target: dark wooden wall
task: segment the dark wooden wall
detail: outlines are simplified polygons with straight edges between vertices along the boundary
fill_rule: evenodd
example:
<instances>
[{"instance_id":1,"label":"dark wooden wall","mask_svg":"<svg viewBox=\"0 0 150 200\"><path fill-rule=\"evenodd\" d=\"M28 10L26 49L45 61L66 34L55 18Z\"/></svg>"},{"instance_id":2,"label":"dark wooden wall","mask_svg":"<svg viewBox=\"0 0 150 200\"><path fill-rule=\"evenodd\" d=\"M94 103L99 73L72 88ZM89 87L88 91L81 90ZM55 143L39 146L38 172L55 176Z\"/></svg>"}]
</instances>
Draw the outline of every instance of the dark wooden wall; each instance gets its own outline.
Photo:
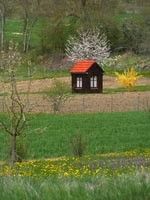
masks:
<instances>
[{"instance_id":1,"label":"dark wooden wall","mask_svg":"<svg viewBox=\"0 0 150 200\"><path fill-rule=\"evenodd\" d=\"M104 72L101 67L97 64L96 64L90 68L90 70L83 74L75 74L77 73L72 74L72 92L81 93L102 93L103 89L103 72ZM96 88L92 88L91 90L90 85L90 78L93 76L97 76L98 80L98 87ZM82 83L82 88L76 88L76 81L77 83L76 78L78 77L82 77L83 82Z\"/></svg>"}]
</instances>

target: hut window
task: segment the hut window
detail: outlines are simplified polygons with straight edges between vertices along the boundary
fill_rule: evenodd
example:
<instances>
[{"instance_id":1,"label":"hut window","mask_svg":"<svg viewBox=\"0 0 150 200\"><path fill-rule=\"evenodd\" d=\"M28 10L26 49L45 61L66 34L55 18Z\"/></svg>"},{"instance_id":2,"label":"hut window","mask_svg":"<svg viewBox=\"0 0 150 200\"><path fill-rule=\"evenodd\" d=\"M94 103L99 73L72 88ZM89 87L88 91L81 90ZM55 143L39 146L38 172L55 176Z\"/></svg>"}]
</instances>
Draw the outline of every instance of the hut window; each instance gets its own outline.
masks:
<instances>
[{"instance_id":1,"label":"hut window","mask_svg":"<svg viewBox=\"0 0 150 200\"><path fill-rule=\"evenodd\" d=\"M76 84L77 88L82 88L82 77L77 77L77 86Z\"/></svg>"},{"instance_id":2,"label":"hut window","mask_svg":"<svg viewBox=\"0 0 150 200\"><path fill-rule=\"evenodd\" d=\"M92 76L90 80L90 87L93 88L97 88L97 76Z\"/></svg>"}]
</instances>

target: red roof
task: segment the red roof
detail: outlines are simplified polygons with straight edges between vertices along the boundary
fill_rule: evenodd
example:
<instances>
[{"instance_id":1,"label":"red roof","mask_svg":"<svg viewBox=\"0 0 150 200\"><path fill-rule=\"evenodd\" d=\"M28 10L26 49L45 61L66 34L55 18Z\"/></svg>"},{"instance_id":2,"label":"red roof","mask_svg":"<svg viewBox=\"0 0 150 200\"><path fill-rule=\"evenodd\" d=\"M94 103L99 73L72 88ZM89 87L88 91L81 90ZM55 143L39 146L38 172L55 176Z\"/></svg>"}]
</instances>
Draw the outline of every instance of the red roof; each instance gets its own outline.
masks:
<instances>
[{"instance_id":1,"label":"red roof","mask_svg":"<svg viewBox=\"0 0 150 200\"><path fill-rule=\"evenodd\" d=\"M71 68L70 72L73 73L84 73L88 71L95 62L94 60L84 60L76 62L72 68Z\"/></svg>"}]
</instances>

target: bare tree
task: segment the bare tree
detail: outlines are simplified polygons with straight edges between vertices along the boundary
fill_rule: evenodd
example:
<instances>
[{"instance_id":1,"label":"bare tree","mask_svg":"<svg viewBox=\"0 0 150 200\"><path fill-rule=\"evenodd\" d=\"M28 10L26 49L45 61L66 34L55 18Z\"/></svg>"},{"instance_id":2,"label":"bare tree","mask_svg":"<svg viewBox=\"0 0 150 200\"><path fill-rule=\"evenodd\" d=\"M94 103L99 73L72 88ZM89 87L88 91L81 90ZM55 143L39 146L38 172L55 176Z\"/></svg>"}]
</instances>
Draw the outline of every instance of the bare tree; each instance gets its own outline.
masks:
<instances>
[{"instance_id":1,"label":"bare tree","mask_svg":"<svg viewBox=\"0 0 150 200\"><path fill-rule=\"evenodd\" d=\"M82 31L77 33L77 36L70 37L70 39L68 39L68 41L66 45L66 54L68 57L68 59L74 62L75 61L86 59L91 59L95 60L100 63L103 63L104 60L109 57L110 53L110 48L108 43L107 38L105 34L98 31L100 30L96 29L94 30Z\"/></svg>"},{"instance_id":2,"label":"bare tree","mask_svg":"<svg viewBox=\"0 0 150 200\"><path fill-rule=\"evenodd\" d=\"M9 80L9 90L7 87L7 95L4 95L4 106L6 114L6 119L2 120L0 120L0 128L2 128L10 137L10 164L13 165L16 161L20 160L19 156L17 152L17 138L22 135L26 124L26 115L25 113L26 105L18 91L16 79L16 69L17 65L19 65L21 61L21 57L19 53L15 50L12 49L14 48L10 48L8 52L9 53L1 53L1 60L3 60L2 64L4 65L3 70L8 74ZM5 83L4 85L4 93L5 91Z\"/></svg>"}]
</instances>

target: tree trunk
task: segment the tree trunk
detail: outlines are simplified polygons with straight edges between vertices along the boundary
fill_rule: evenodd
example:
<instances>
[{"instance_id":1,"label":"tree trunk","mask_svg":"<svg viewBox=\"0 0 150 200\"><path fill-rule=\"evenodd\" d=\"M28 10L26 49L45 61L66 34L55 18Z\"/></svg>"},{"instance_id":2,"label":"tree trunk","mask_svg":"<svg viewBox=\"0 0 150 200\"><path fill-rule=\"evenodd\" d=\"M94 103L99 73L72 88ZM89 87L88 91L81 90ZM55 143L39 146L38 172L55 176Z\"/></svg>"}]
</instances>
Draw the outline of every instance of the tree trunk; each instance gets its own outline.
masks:
<instances>
[{"instance_id":1,"label":"tree trunk","mask_svg":"<svg viewBox=\"0 0 150 200\"><path fill-rule=\"evenodd\" d=\"M81 0L81 3L84 8L86 6L87 0Z\"/></svg>"},{"instance_id":2,"label":"tree trunk","mask_svg":"<svg viewBox=\"0 0 150 200\"><path fill-rule=\"evenodd\" d=\"M1 23L0 28L0 50L3 50L4 48L4 12L1 8L0 10Z\"/></svg>"},{"instance_id":3,"label":"tree trunk","mask_svg":"<svg viewBox=\"0 0 150 200\"><path fill-rule=\"evenodd\" d=\"M15 165L13 164L17 161L17 157L16 146L16 135L14 134L12 135L11 136L11 148L10 146L11 150L10 148L11 152L10 159L10 164L13 165Z\"/></svg>"},{"instance_id":4,"label":"tree trunk","mask_svg":"<svg viewBox=\"0 0 150 200\"><path fill-rule=\"evenodd\" d=\"M30 26L28 24L28 30L27 37L26 40L27 38L26 47L26 52L28 52L30 45L31 38L32 30L37 20L38 19L35 19L31 22L29 23L31 23Z\"/></svg>"},{"instance_id":5,"label":"tree trunk","mask_svg":"<svg viewBox=\"0 0 150 200\"><path fill-rule=\"evenodd\" d=\"M23 38L24 36L23 41L23 50L26 54L28 52L30 45L31 38L32 30L37 20L38 19L34 19L33 21L30 20L29 22L29 18L26 18L24 21L24 25Z\"/></svg>"},{"instance_id":6,"label":"tree trunk","mask_svg":"<svg viewBox=\"0 0 150 200\"><path fill-rule=\"evenodd\" d=\"M28 18L25 18L24 23L23 37L23 52L26 52L27 41L28 35L27 37L28 33L28 29L27 31L28 27Z\"/></svg>"}]
</instances>

